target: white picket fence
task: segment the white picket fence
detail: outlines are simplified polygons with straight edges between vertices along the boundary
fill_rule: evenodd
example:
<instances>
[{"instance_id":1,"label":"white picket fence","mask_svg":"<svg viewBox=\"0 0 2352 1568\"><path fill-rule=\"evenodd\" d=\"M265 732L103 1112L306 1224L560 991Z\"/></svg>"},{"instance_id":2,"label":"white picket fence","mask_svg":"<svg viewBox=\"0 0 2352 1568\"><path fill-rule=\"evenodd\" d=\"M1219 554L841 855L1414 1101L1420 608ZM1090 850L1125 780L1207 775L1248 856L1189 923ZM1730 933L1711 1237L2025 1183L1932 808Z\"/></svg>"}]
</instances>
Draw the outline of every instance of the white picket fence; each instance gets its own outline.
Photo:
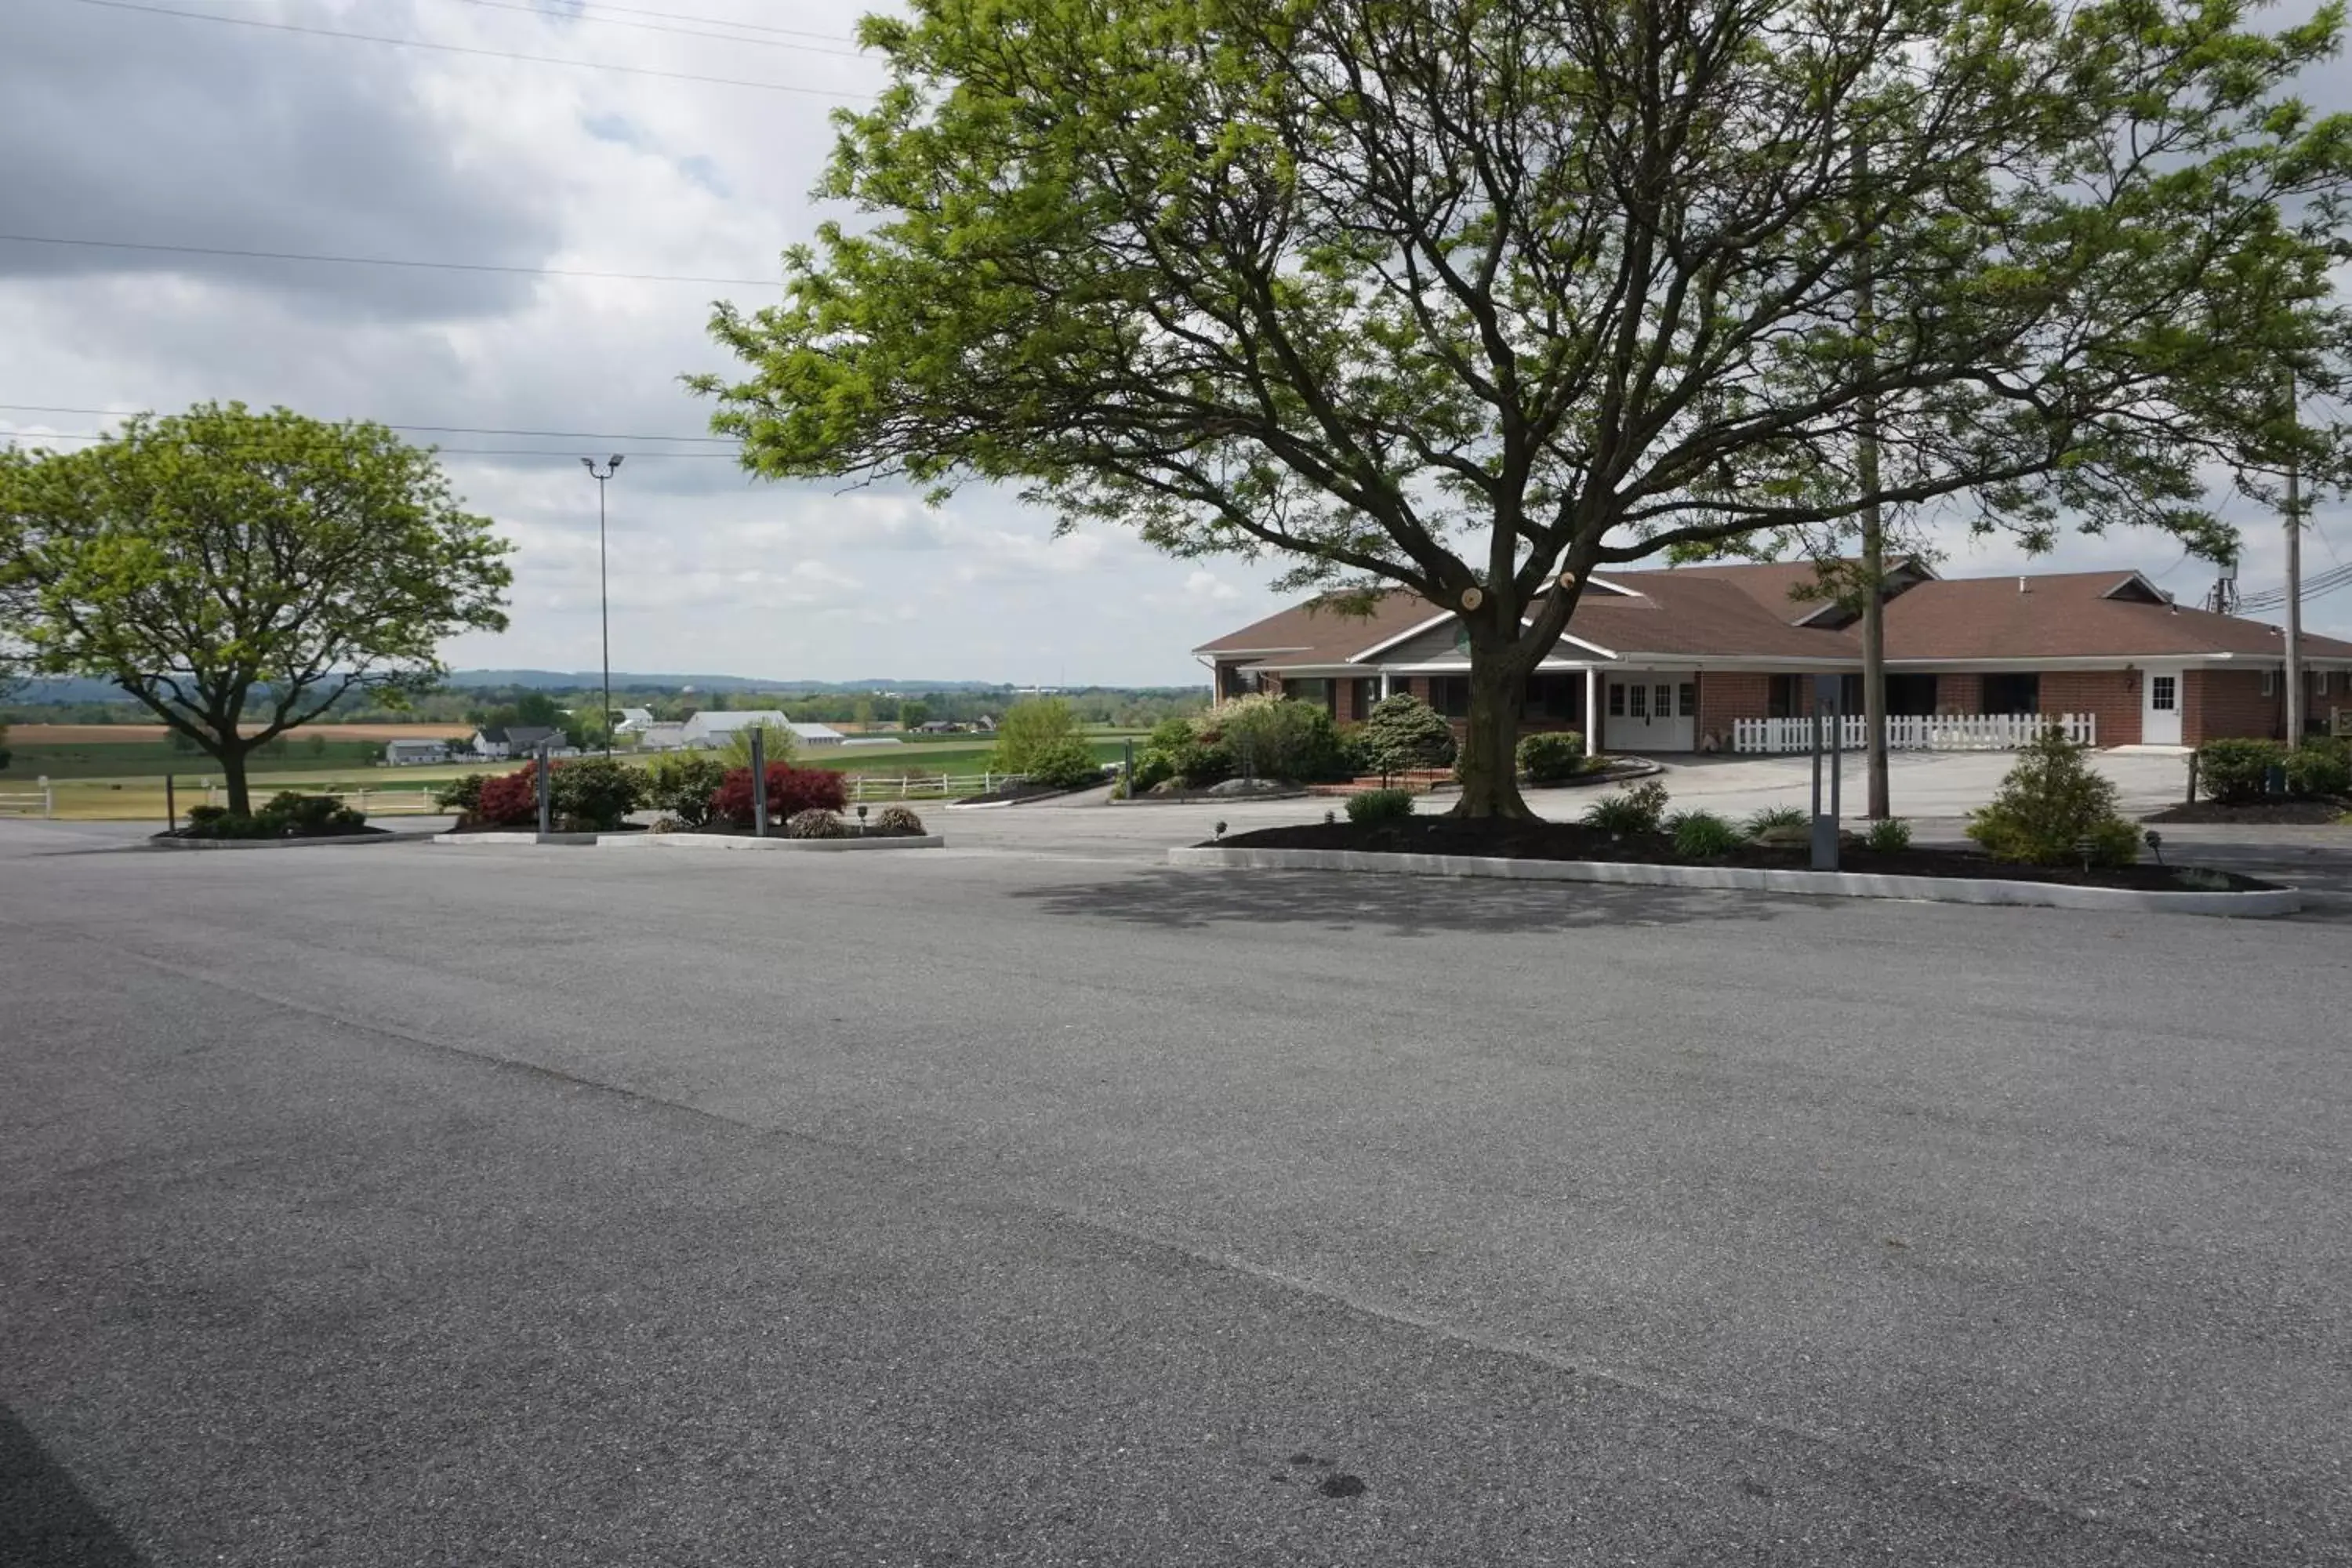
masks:
<instances>
[{"instance_id":1,"label":"white picket fence","mask_svg":"<svg viewBox=\"0 0 2352 1568\"><path fill-rule=\"evenodd\" d=\"M0 815L37 815L46 818L55 816L54 790L47 775L37 778L36 790L0 793Z\"/></svg>"},{"instance_id":2,"label":"white picket fence","mask_svg":"<svg viewBox=\"0 0 2352 1568\"><path fill-rule=\"evenodd\" d=\"M2053 725L2075 744L2095 745L2095 714L1990 714L1890 715L1885 719L1889 750L1966 751L2021 750ZM1738 721L1734 722L1733 751L1742 753L1808 753L1813 746L1814 719L1808 717ZM1841 742L1847 751L1860 751L1867 742L1865 717L1848 713L1841 721Z\"/></svg>"},{"instance_id":3,"label":"white picket fence","mask_svg":"<svg viewBox=\"0 0 2352 1568\"><path fill-rule=\"evenodd\" d=\"M906 773L895 776L865 773L845 774L848 799L853 802L878 800L904 800L912 798L961 797L983 794L992 789L997 777L991 771L974 774Z\"/></svg>"}]
</instances>

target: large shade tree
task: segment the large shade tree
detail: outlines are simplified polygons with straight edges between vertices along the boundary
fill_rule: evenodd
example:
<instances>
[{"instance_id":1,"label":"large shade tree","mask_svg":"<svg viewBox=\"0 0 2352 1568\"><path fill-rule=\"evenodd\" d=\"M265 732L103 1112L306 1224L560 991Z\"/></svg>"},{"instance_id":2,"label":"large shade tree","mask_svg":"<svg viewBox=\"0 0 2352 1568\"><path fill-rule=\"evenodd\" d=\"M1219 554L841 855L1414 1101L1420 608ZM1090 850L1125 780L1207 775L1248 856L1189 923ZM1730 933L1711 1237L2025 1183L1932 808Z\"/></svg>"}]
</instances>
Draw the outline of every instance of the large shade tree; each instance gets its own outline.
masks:
<instances>
[{"instance_id":1,"label":"large shade tree","mask_svg":"<svg viewBox=\"0 0 2352 1568\"><path fill-rule=\"evenodd\" d=\"M460 510L431 452L408 446L379 425L321 423L282 409L257 414L236 405L198 406L181 416L132 417L112 437L76 452L0 452L0 598L10 638L32 670L110 679L220 765L231 811L249 811L248 761L253 752L362 689L396 703L444 674L436 646L460 629L502 630L507 549L486 519Z\"/></svg>"},{"instance_id":2,"label":"large shade tree","mask_svg":"<svg viewBox=\"0 0 2352 1568\"><path fill-rule=\"evenodd\" d=\"M1567 626L1590 573L1664 552L1705 550L1944 497L1987 509L2043 542L2055 526L2152 522L2210 552L2229 547L2200 481L2278 421L2266 399L2288 363L2317 391L2339 387L2345 318L2321 300L2352 135L2291 96L2297 73L2335 48L2338 13L2263 31L2231 0L920 0L863 28L894 79L871 110L847 112L823 195L864 213L787 256L787 300L751 315L721 306L713 330L748 369L697 382L763 475L1013 483L1068 525L1121 522L1174 554L1276 552L1341 608L1398 588L1462 616L1473 668L1461 813L1520 815L1511 758L1526 676Z\"/></svg>"}]
</instances>

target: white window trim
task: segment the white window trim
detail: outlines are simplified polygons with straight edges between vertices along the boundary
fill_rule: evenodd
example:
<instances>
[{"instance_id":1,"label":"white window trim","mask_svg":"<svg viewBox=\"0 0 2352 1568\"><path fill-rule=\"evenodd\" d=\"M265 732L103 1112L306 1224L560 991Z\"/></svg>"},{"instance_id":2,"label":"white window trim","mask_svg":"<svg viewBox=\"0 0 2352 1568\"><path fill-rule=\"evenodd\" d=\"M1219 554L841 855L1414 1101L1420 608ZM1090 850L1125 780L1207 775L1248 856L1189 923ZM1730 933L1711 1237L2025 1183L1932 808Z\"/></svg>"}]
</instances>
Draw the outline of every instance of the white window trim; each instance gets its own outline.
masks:
<instances>
[{"instance_id":1,"label":"white window trim","mask_svg":"<svg viewBox=\"0 0 2352 1568\"><path fill-rule=\"evenodd\" d=\"M2278 671L2276 668L2264 668L2261 673L2260 695L2269 697L2276 695L2278 684Z\"/></svg>"}]
</instances>

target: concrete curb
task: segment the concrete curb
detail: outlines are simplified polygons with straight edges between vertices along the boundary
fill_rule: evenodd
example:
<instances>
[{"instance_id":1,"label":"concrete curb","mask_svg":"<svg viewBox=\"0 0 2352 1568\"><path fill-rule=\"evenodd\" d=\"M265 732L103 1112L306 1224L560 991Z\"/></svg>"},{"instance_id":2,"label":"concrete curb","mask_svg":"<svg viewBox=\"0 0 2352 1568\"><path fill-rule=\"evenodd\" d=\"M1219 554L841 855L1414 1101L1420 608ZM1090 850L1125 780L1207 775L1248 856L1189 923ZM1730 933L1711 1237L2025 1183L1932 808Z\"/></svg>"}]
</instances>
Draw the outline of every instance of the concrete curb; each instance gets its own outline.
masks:
<instances>
[{"instance_id":1,"label":"concrete curb","mask_svg":"<svg viewBox=\"0 0 2352 1568\"><path fill-rule=\"evenodd\" d=\"M856 837L822 839L769 838L718 835L669 833L608 837L600 842L599 847L646 847L676 849L728 850L760 852L821 852L911 849L943 847L946 840L942 835Z\"/></svg>"},{"instance_id":2,"label":"concrete curb","mask_svg":"<svg viewBox=\"0 0 2352 1568\"><path fill-rule=\"evenodd\" d=\"M146 838L126 847L169 851L248 849L284 849L338 844L348 847L400 842L404 836L389 831L378 834L352 834L281 838L219 839L190 838ZM413 842L415 835L406 837Z\"/></svg>"},{"instance_id":3,"label":"concrete curb","mask_svg":"<svg viewBox=\"0 0 2352 1568\"><path fill-rule=\"evenodd\" d=\"M813 852L932 848L945 847L941 835L856 837L827 839L807 839L683 833L631 833L624 834L558 833L542 837L531 832L487 831L441 834L431 838L433 843L466 847L483 845L537 847L542 845L582 847L732 850L761 852Z\"/></svg>"},{"instance_id":4,"label":"concrete curb","mask_svg":"<svg viewBox=\"0 0 2352 1568\"><path fill-rule=\"evenodd\" d=\"M1582 862L1360 851L1194 847L1170 849L1169 862L1177 867L1233 869L1295 869L1747 890L1973 904L2262 918L2293 914L2303 909L2303 893L2297 889L2238 892L2153 892L2006 880L1820 872L1726 867L1689 867L1648 863Z\"/></svg>"}]
</instances>

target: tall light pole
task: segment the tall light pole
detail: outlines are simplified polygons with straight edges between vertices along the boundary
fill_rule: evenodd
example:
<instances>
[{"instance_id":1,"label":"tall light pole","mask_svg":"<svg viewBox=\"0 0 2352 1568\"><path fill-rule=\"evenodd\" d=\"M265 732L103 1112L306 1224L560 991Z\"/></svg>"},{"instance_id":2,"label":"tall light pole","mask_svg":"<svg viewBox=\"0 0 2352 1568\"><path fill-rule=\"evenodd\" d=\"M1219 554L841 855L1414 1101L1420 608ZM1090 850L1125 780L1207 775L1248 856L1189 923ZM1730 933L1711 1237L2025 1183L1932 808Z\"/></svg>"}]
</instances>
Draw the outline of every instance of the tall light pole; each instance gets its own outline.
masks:
<instances>
[{"instance_id":1,"label":"tall light pole","mask_svg":"<svg viewBox=\"0 0 2352 1568\"><path fill-rule=\"evenodd\" d=\"M605 485L624 462L624 455L612 454L604 471L599 471L593 458L584 457L580 460L598 483L599 512L600 619L602 637L604 705L602 725L605 757L611 758L614 722L611 689L609 637L609 597L606 564L606 524Z\"/></svg>"}]
</instances>

